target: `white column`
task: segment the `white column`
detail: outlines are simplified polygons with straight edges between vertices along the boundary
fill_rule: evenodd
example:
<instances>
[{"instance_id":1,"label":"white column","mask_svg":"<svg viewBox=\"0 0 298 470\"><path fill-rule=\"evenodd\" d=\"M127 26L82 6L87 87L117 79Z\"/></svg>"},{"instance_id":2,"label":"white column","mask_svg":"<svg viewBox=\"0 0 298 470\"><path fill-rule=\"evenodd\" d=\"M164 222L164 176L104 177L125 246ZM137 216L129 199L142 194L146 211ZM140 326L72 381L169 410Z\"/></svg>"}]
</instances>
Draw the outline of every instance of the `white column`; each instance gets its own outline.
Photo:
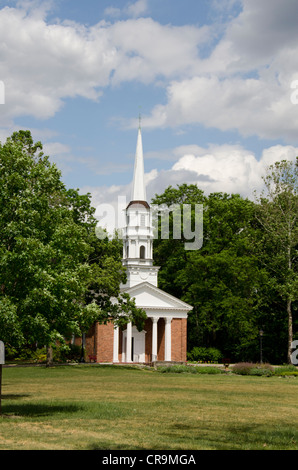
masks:
<instances>
[{"instance_id":1,"label":"white column","mask_svg":"<svg viewBox=\"0 0 298 470\"><path fill-rule=\"evenodd\" d=\"M158 317L153 317L152 320L152 361L156 361L157 359L157 329Z\"/></svg>"},{"instance_id":2,"label":"white column","mask_svg":"<svg viewBox=\"0 0 298 470\"><path fill-rule=\"evenodd\" d=\"M165 320L165 361L171 361L171 324L172 318L170 317L166 317Z\"/></svg>"},{"instance_id":3,"label":"white column","mask_svg":"<svg viewBox=\"0 0 298 470\"><path fill-rule=\"evenodd\" d=\"M114 335L113 352L113 361L114 363L119 362L118 354L119 344L119 327L115 327L114 330Z\"/></svg>"},{"instance_id":4,"label":"white column","mask_svg":"<svg viewBox=\"0 0 298 470\"><path fill-rule=\"evenodd\" d=\"M133 362L131 361L132 347L132 324L130 321L127 325L127 329L126 344L126 362Z\"/></svg>"}]
</instances>

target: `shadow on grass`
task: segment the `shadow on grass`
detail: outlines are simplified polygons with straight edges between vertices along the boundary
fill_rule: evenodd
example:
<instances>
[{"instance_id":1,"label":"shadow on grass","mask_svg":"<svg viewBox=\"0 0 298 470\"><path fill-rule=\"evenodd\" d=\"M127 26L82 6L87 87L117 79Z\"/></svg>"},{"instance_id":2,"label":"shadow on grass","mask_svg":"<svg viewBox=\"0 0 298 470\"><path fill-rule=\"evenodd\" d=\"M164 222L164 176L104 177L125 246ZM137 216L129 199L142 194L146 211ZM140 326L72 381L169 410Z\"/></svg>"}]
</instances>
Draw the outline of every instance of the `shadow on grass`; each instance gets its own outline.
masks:
<instances>
[{"instance_id":1,"label":"shadow on grass","mask_svg":"<svg viewBox=\"0 0 298 470\"><path fill-rule=\"evenodd\" d=\"M260 450L264 449L281 450L298 450L298 431L294 426L290 429L286 423L284 425L274 426L267 428L260 424L251 424L222 427L221 432L218 428L208 425L193 426L191 427L178 424L174 424L165 434L173 443L176 440L188 442L191 438L196 448L196 442L205 445L205 448L216 450ZM183 436L178 432L183 430L186 432Z\"/></svg>"},{"instance_id":2,"label":"shadow on grass","mask_svg":"<svg viewBox=\"0 0 298 470\"><path fill-rule=\"evenodd\" d=\"M118 445L113 442L109 441L101 441L103 442L90 444L87 450L94 451L110 451L114 450L115 451L119 450L124 451L128 450L139 451L143 451L147 449L146 447L142 447L137 445L133 445L123 444L124 443L118 444Z\"/></svg>"},{"instance_id":3,"label":"shadow on grass","mask_svg":"<svg viewBox=\"0 0 298 470\"><path fill-rule=\"evenodd\" d=\"M36 404L25 403L21 404L2 405L2 414L6 417L41 417L54 415L58 413L74 413L81 410L81 407L72 404L70 405L61 405L49 404L51 405L43 404Z\"/></svg>"},{"instance_id":4,"label":"shadow on grass","mask_svg":"<svg viewBox=\"0 0 298 470\"><path fill-rule=\"evenodd\" d=\"M3 400L7 399L11 400L15 400L21 398L26 398L30 396L29 394L5 394L7 395L2 395L1 398Z\"/></svg>"}]
</instances>

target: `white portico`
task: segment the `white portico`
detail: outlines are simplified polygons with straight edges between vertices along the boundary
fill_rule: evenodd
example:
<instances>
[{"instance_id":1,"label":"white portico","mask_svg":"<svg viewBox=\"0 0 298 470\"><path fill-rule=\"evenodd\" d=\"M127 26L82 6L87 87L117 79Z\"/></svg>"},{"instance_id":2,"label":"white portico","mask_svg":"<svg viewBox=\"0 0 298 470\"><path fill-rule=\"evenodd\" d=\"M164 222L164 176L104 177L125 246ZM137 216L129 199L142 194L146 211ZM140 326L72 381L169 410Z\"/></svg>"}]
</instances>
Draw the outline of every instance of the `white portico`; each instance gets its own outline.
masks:
<instances>
[{"instance_id":1,"label":"white portico","mask_svg":"<svg viewBox=\"0 0 298 470\"><path fill-rule=\"evenodd\" d=\"M157 360L172 361L181 361L186 360L186 330L187 314L193 307L158 288L158 273L159 267L153 265L153 227L151 210L146 198L146 192L144 180L144 162L141 130L139 127L135 160L134 175L131 200L126 209L126 225L123 230L123 263L127 271L127 282L121 289L135 299L136 306L146 310L147 319L144 331L140 332L129 322L125 331L121 331L117 328L114 329L113 362L149 362Z\"/></svg>"}]
</instances>

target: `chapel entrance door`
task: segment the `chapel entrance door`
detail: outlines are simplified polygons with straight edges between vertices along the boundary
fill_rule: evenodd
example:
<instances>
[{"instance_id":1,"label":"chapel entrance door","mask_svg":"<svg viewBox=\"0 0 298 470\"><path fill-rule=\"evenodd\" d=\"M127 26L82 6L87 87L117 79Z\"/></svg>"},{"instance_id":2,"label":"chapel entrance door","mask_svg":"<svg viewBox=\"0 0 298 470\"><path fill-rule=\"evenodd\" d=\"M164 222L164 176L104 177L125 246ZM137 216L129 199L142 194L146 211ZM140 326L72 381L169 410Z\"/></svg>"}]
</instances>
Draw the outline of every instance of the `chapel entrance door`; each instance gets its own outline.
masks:
<instances>
[{"instance_id":1,"label":"chapel entrance door","mask_svg":"<svg viewBox=\"0 0 298 470\"><path fill-rule=\"evenodd\" d=\"M145 331L139 332L136 327L133 326L132 329L131 355L131 358L128 358L133 362L145 362ZM128 362L126 358L127 333L126 330L123 333L123 341L122 358L122 362Z\"/></svg>"},{"instance_id":2,"label":"chapel entrance door","mask_svg":"<svg viewBox=\"0 0 298 470\"><path fill-rule=\"evenodd\" d=\"M133 337L132 335L133 343L133 349L132 347L133 355L133 362L145 362L145 331L139 332L136 329L135 333L133 330Z\"/></svg>"}]
</instances>

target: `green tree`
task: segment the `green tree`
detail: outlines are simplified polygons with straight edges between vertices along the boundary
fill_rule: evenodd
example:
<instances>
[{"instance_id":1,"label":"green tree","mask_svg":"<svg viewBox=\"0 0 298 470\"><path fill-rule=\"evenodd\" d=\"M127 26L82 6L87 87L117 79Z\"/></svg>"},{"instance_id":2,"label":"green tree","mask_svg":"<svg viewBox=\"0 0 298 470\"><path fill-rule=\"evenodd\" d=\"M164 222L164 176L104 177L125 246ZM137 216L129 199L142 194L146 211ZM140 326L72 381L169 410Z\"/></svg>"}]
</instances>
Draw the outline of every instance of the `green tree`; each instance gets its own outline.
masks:
<instances>
[{"instance_id":1,"label":"green tree","mask_svg":"<svg viewBox=\"0 0 298 470\"><path fill-rule=\"evenodd\" d=\"M256 207L256 217L262 229L262 234L256 246L261 264L265 267L269 274L266 288L267 302L273 311L271 315L271 322L275 316L279 322L280 315L287 320L287 359L290 363L291 345L293 338L293 332L294 314L297 309L298 291L297 257L298 243L298 230L297 225L298 203L298 156L295 161L285 161L277 162L268 168L267 174L263 177L265 188L261 195L255 197L258 203Z\"/></svg>"},{"instance_id":2,"label":"green tree","mask_svg":"<svg viewBox=\"0 0 298 470\"><path fill-rule=\"evenodd\" d=\"M90 195L80 195L78 190L67 190L61 180L61 174L55 165L50 163L49 158L43 154L41 142L34 143L29 131L21 131L13 134L4 145L0 144L0 334L0 338L12 345L17 345L38 343L49 346L73 333L80 335L82 314L87 304L92 302L96 305L89 309L92 314L87 316L94 321L106 321L108 315L104 303L99 300L110 295L115 295L114 303L125 303L119 291L119 282L124 273L120 273L119 254L116 245L111 248L108 241L97 240L95 232L96 222L90 200ZM134 308L133 301L127 300L128 315L142 321L143 313ZM110 318L124 322L129 319L122 315L119 306L110 314ZM98 288L97 292L89 293L92 286Z\"/></svg>"},{"instance_id":3,"label":"green tree","mask_svg":"<svg viewBox=\"0 0 298 470\"><path fill-rule=\"evenodd\" d=\"M218 193L211 194L207 197L196 185L182 185L177 188L169 187L163 194L155 197L153 202L160 205L187 204L203 204L203 222L204 228L203 245L200 250L187 251L183 248L185 240L159 239L155 241L155 262L162 267L160 271L160 287L191 304L193 308L188 317L188 349L198 345L219 348L225 354L240 359L255 354L257 333L258 329L255 321L257 305L256 291L261 275L253 249L253 237L254 229L252 221L254 210L254 203L237 195Z\"/></svg>"}]
</instances>

